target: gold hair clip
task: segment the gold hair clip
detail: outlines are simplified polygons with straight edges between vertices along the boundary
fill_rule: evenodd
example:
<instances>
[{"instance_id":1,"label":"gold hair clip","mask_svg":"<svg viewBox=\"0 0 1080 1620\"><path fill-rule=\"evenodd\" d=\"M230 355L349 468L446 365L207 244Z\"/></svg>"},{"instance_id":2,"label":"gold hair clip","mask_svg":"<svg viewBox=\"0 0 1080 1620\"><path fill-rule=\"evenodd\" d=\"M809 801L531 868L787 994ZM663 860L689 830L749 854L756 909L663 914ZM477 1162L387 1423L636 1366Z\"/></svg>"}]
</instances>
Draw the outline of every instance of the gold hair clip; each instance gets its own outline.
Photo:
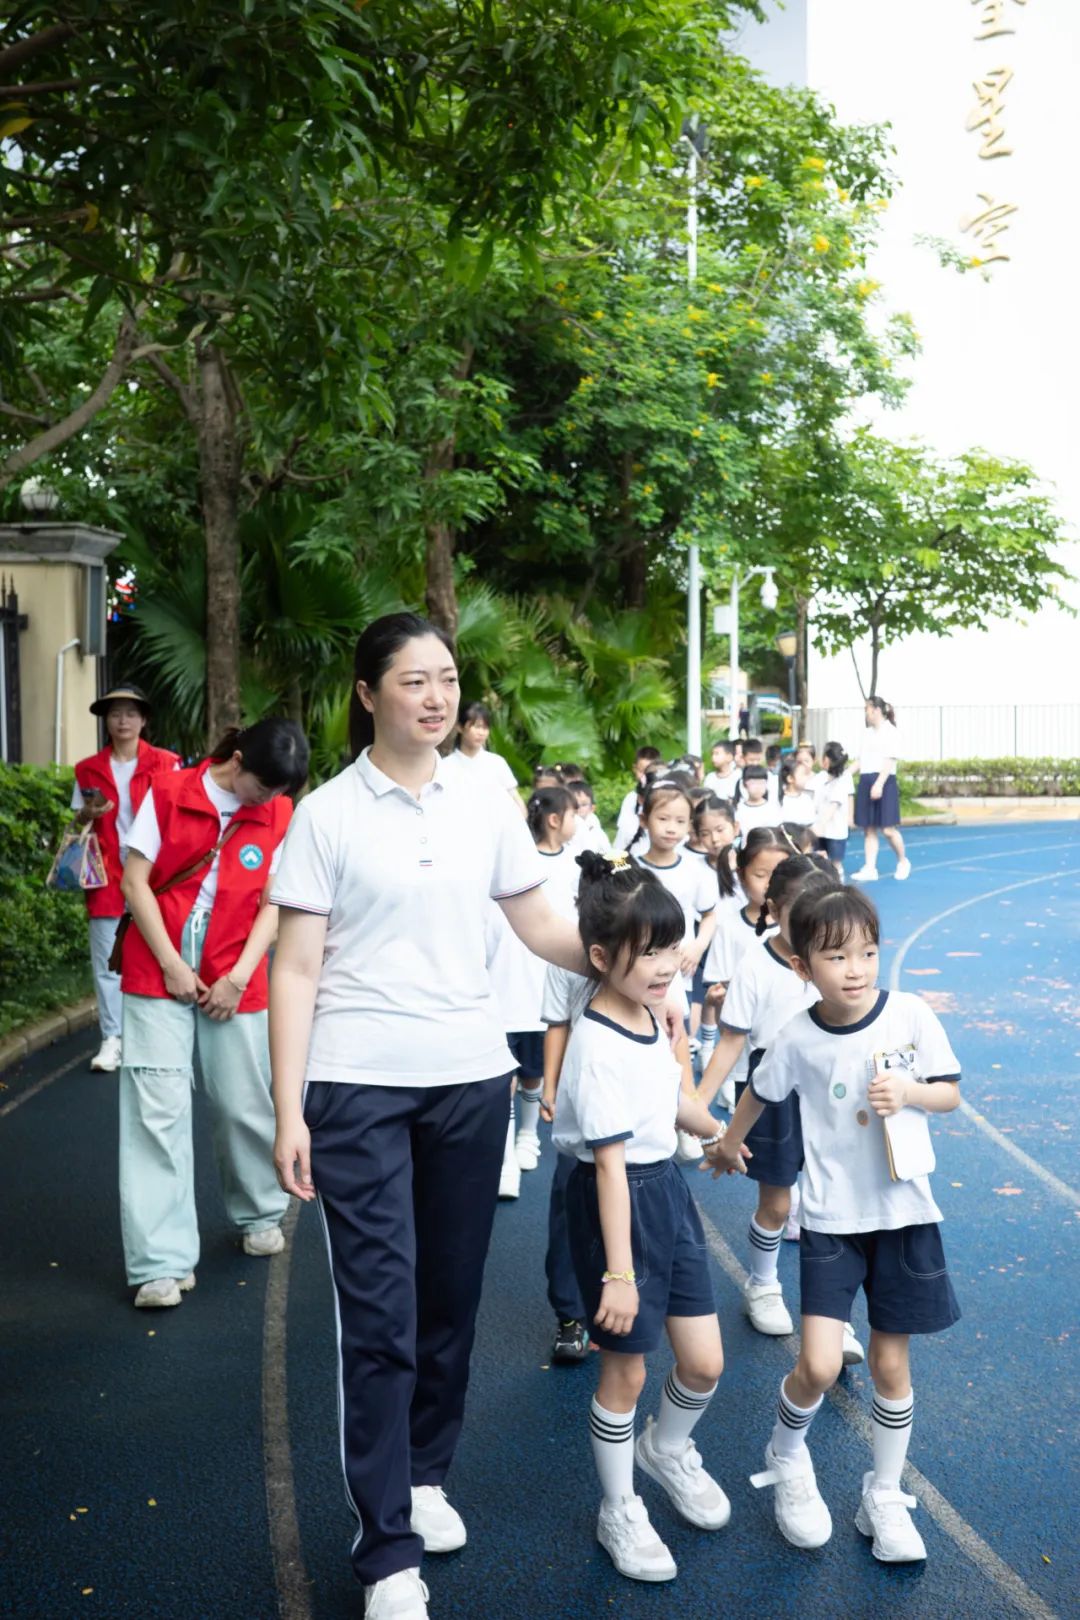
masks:
<instances>
[{"instance_id":1,"label":"gold hair clip","mask_svg":"<svg viewBox=\"0 0 1080 1620\"><path fill-rule=\"evenodd\" d=\"M624 851L619 851L607 855L606 858L613 871L620 871L629 867L631 863L628 854Z\"/></svg>"}]
</instances>

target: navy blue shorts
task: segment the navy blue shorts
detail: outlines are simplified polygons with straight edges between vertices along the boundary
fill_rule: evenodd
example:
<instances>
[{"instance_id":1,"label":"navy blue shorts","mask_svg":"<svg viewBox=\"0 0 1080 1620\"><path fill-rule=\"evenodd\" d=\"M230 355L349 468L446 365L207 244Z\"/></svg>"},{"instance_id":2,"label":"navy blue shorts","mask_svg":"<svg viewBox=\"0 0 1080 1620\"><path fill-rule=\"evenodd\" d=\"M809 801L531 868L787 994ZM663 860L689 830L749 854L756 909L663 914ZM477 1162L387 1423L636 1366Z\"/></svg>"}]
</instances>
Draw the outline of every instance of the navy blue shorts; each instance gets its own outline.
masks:
<instances>
[{"instance_id":1,"label":"navy blue shorts","mask_svg":"<svg viewBox=\"0 0 1080 1620\"><path fill-rule=\"evenodd\" d=\"M770 1186L794 1187L803 1164L803 1145L798 1094L794 1091L781 1103L765 1102L763 1114L745 1138L753 1156L746 1164L746 1174L751 1179ZM757 1049L750 1054L747 1082L736 1082L736 1105L764 1055L764 1049Z\"/></svg>"},{"instance_id":2,"label":"navy blue shorts","mask_svg":"<svg viewBox=\"0 0 1080 1620\"><path fill-rule=\"evenodd\" d=\"M706 987L704 976L704 956L695 971L692 983L691 1004L703 1005Z\"/></svg>"},{"instance_id":3,"label":"navy blue shorts","mask_svg":"<svg viewBox=\"0 0 1080 1620\"><path fill-rule=\"evenodd\" d=\"M522 1080L533 1081L543 1078L543 1053L544 1031L509 1032L506 1038Z\"/></svg>"},{"instance_id":4,"label":"navy blue shorts","mask_svg":"<svg viewBox=\"0 0 1080 1620\"><path fill-rule=\"evenodd\" d=\"M845 859L848 841L846 837L842 839L828 838L819 838L818 842L820 850L832 861L842 863Z\"/></svg>"},{"instance_id":5,"label":"navy blue shorts","mask_svg":"<svg viewBox=\"0 0 1080 1620\"><path fill-rule=\"evenodd\" d=\"M959 1320L961 1313L947 1270L939 1224L926 1223L890 1230L851 1234L818 1233L802 1228L800 1243L801 1313L848 1322L855 1297L861 1285L867 1295L869 1326L882 1333L920 1334L941 1332Z\"/></svg>"},{"instance_id":6,"label":"navy blue shorts","mask_svg":"<svg viewBox=\"0 0 1080 1620\"><path fill-rule=\"evenodd\" d=\"M579 1161L566 1187L566 1210L571 1254L592 1340L602 1348L629 1354L648 1354L660 1346L667 1317L713 1316L716 1310L703 1227L689 1189L673 1159L647 1164L626 1165L631 1203L631 1244L640 1308L629 1336L615 1336L595 1327L606 1263L599 1214L595 1165Z\"/></svg>"}]
</instances>

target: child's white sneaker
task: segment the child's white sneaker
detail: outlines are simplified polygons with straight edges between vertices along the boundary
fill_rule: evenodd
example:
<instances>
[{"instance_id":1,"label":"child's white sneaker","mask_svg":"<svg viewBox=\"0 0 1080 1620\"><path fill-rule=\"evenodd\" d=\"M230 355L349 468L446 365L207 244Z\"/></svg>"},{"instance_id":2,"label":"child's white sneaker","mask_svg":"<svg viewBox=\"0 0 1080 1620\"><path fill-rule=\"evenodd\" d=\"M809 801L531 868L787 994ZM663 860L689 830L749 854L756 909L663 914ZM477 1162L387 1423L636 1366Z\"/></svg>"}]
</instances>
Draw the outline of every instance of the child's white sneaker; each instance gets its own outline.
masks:
<instances>
[{"instance_id":1,"label":"child's white sneaker","mask_svg":"<svg viewBox=\"0 0 1080 1620\"><path fill-rule=\"evenodd\" d=\"M680 1129L677 1133L677 1147L675 1157L678 1163L693 1163L703 1158L704 1152L699 1138L693 1134Z\"/></svg>"},{"instance_id":2,"label":"child's white sneaker","mask_svg":"<svg viewBox=\"0 0 1080 1620\"><path fill-rule=\"evenodd\" d=\"M842 1365L847 1366L861 1365L865 1359L865 1354L862 1346L855 1334L852 1324L844 1322L843 1330Z\"/></svg>"},{"instance_id":3,"label":"child's white sneaker","mask_svg":"<svg viewBox=\"0 0 1080 1620\"><path fill-rule=\"evenodd\" d=\"M364 1589L364 1620L428 1620L428 1587L421 1581L418 1569L408 1569L391 1575Z\"/></svg>"},{"instance_id":4,"label":"child's white sneaker","mask_svg":"<svg viewBox=\"0 0 1080 1620\"><path fill-rule=\"evenodd\" d=\"M502 1165L498 1191L498 1199L503 1200L511 1200L516 1199L520 1196L521 1176L521 1171L515 1157L514 1159L505 1159Z\"/></svg>"},{"instance_id":5,"label":"child's white sneaker","mask_svg":"<svg viewBox=\"0 0 1080 1620\"><path fill-rule=\"evenodd\" d=\"M898 862L894 876L897 881L904 881L908 879L912 869L910 860L905 858Z\"/></svg>"},{"instance_id":6,"label":"child's white sneaker","mask_svg":"<svg viewBox=\"0 0 1080 1620\"><path fill-rule=\"evenodd\" d=\"M780 1282L757 1284L748 1279L744 1289L744 1306L752 1326L761 1333L771 1336L789 1336L795 1331L793 1321L783 1301Z\"/></svg>"},{"instance_id":7,"label":"child's white sneaker","mask_svg":"<svg viewBox=\"0 0 1080 1620\"><path fill-rule=\"evenodd\" d=\"M926 1549L920 1534L911 1520L910 1511L917 1506L916 1498L892 1487L875 1486L873 1470L864 1474L862 1498L855 1519L856 1528L865 1536L873 1538L872 1553L878 1560L886 1562L912 1562L926 1560Z\"/></svg>"},{"instance_id":8,"label":"child's white sneaker","mask_svg":"<svg viewBox=\"0 0 1080 1620\"><path fill-rule=\"evenodd\" d=\"M413 1486L411 1493L411 1530L423 1540L425 1553L445 1553L458 1550L467 1544L466 1528L460 1515L448 1501L442 1488L433 1486Z\"/></svg>"},{"instance_id":9,"label":"child's white sneaker","mask_svg":"<svg viewBox=\"0 0 1080 1620\"><path fill-rule=\"evenodd\" d=\"M795 1457L778 1456L770 1443L765 1452L766 1470L751 1476L750 1482L756 1489L771 1485L775 1487L774 1508L777 1525L784 1537L794 1546L804 1549L819 1548L830 1539L832 1531L831 1515L817 1488L815 1473L808 1449L804 1444Z\"/></svg>"},{"instance_id":10,"label":"child's white sneaker","mask_svg":"<svg viewBox=\"0 0 1080 1620\"><path fill-rule=\"evenodd\" d=\"M869 882L878 880L878 873L876 868L864 866L852 875L852 882Z\"/></svg>"},{"instance_id":11,"label":"child's white sneaker","mask_svg":"<svg viewBox=\"0 0 1080 1620\"><path fill-rule=\"evenodd\" d=\"M730 1501L714 1479L704 1470L701 1457L689 1437L680 1453L662 1451L655 1443L656 1430L653 1418L649 1416L644 1430L635 1443L635 1458L643 1472L660 1484L684 1519L701 1529L719 1529L728 1523L731 1511Z\"/></svg>"},{"instance_id":12,"label":"child's white sneaker","mask_svg":"<svg viewBox=\"0 0 1080 1620\"><path fill-rule=\"evenodd\" d=\"M617 1570L627 1577L642 1581L657 1582L675 1579L677 1567L666 1545L660 1540L650 1522L644 1503L638 1495L622 1498L618 1503L602 1502L597 1523L597 1539L609 1554Z\"/></svg>"},{"instance_id":13,"label":"child's white sneaker","mask_svg":"<svg viewBox=\"0 0 1080 1620\"><path fill-rule=\"evenodd\" d=\"M518 1132L515 1144L515 1157L520 1170L527 1172L535 1170L538 1166L541 1155L541 1144L538 1133L523 1130Z\"/></svg>"},{"instance_id":14,"label":"child's white sneaker","mask_svg":"<svg viewBox=\"0 0 1080 1620\"><path fill-rule=\"evenodd\" d=\"M722 1082L718 1092L718 1099L722 1107L730 1112L734 1111L736 1103L735 1080L730 1076Z\"/></svg>"}]
</instances>

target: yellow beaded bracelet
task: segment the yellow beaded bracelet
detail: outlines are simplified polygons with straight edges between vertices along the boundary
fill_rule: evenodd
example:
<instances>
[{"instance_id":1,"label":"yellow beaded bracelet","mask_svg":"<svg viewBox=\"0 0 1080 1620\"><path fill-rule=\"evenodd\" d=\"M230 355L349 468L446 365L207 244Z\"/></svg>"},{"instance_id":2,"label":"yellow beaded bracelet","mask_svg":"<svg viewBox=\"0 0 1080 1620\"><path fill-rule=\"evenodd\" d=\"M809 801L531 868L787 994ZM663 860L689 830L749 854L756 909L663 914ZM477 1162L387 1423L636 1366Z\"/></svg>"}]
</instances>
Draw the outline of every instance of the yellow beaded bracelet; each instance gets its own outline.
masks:
<instances>
[{"instance_id":1,"label":"yellow beaded bracelet","mask_svg":"<svg viewBox=\"0 0 1080 1620\"><path fill-rule=\"evenodd\" d=\"M636 1273L632 1268L622 1272L617 1272L605 1271L602 1275L602 1282L605 1283L616 1281L624 1282L631 1285L636 1286Z\"/></svg>"}]
</instances>

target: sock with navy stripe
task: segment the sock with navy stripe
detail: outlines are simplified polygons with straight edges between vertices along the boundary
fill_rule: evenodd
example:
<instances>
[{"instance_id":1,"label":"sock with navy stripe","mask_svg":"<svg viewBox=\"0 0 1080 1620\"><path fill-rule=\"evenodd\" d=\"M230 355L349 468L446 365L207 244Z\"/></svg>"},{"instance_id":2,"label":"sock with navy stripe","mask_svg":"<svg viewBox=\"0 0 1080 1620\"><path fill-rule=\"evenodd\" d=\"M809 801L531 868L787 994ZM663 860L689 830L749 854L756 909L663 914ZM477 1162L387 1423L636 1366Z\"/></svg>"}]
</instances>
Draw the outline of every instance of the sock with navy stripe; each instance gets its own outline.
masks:
<instances>
[{"instance_id":1,"label":"sock with navy stripe","mask_svg":"<svg viewBox=\"0 0 1080 1620\"><path fill-rule=\"evenodd\" d=\"M627 1413L613 1413L602 1407L594 1397L591 1402L589 1422L593 1454L605 1499L612 1503L617 1503L634 1494L633 1478L634 1464L634 1435L636 1407Z\"/></svg>"},{"instance_id":2,"label":"sock with navy stripe","mask_svg":"<svg viewBox=\"0 0 1080 1620\"><path fill-rule=\"evenodd\" d=\"M902 1398L894 1400L887 1399L874 1391L871 1415L875 1485L899 1490L901 1475L909 1445L913 1419L913 1392Z\"/></svg>"},{"instance_id":3,"label":"sock with navy stripe","mask_svg":"<svg viewBox=\"0 0 1080 1620\"><path fill-rule=\"evenodd\" d=\"M754 1286L777 1282L778 1256L784 1227L774 1231L761 1226L755 1218L751 1218L748 1231L751 1255L750 1281Z\"/></svg>"},{"instance_id":4,"label":"sock with navy stripe","mask_svg":"<svg viewBox=\"0 0 1080 1620\"><path fill-rule=\"evenodd\" d=\"M690 1390L681 1384L673 1367L664 1385L654 1435L656 1449L676 1455L682 1452L695 1426L711 1400L717 1386L704 1393Z\"/></svg>"},{"instance_id":5,"label":"sock with navy stripe","mask_svg":"<svg viewBox=\"0 0 1080 1620\"><path fill-rule=\"evenodd\" d=\"M785 1381L781 1383L777 1411L777 1419L771 1442L773 1452L778 1456L794 1457L804 1448L810 1424L821 1406L823 1396L809 1408L804 1409L797 1406L786 1393Z\"/></svg>"},{"instance_id":6,"label":"sock with navy stripe","mask_svg":"<svg viewBox=\"0 0 1080 1620\"><path fill-rule=\"evenodd\" d=\"M538 1136L538 1129L540 1113L540 1105L543 1089L542 1080L531 1084L520 1080L517 1095L520 1124L520 1129L522 1133Z\"/></svg>"}]
</instances>

